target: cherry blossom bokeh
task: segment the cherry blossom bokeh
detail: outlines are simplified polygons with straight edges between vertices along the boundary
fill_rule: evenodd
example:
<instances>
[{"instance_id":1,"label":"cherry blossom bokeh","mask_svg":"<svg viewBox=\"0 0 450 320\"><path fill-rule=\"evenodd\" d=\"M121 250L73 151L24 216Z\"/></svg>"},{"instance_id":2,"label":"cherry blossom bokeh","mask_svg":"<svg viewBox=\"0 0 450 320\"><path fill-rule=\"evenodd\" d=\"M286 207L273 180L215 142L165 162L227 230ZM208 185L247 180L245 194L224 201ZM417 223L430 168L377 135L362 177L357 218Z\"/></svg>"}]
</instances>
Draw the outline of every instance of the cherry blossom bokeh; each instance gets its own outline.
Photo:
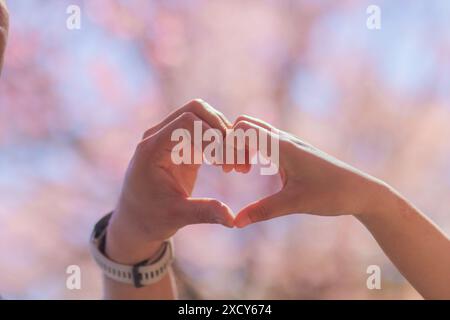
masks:
<instances>
[{"instance_id":1,"label":"cherry blossom bokeh","mask_svg":"<svg viewBox=\"0 0 450 320\"><path fill-rule=\"evenodd\" d=\"M100 217L114 208L127 164L143 132L190 99L201 97L233 120L244 113L264 119L353 165L387 181L403 193L448 233L450 228L450 2L446 0L413 1L210 0L95 0L9 0L11 27L0 87L0 292L7 298L97 299L101 297L101 274L89 255L88 240L93 225ZM411 299L420 297L389 261L363 226L352 217L327 218L302 215L293 215L239 230L207 225L186 227L176 235L177 269L183 298L301 299L332 298ZM247 203L274 192L281 186L278 177L260 176L257 167L247 175L235 173L226 174L210 166L203 166L194 195L215 197L227 203L236 211ZM66 267L73 264L80 265L82 272L82 290L67 290L66 285ZM82 22L80 31L66 29L66 8L72 4L81 6ZM382 272L382 290L369 290L366 286L368 265L380 265ZM368 30L366 8L373 3L381 7L382 29Z\"/></svg>"}]
</instances>

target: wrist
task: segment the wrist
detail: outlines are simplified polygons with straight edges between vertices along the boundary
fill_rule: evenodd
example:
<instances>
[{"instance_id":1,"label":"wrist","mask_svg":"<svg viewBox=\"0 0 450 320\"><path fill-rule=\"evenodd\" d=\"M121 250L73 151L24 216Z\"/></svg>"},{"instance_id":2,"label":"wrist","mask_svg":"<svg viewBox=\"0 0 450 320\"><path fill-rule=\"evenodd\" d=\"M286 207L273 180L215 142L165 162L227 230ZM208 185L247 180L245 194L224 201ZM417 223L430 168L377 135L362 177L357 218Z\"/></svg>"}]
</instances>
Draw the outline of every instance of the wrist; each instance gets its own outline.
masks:
<instances>
[{"instance_id":1,"label":"wrist","mask_svg":"<svg viewBox=\"0 0 450 320\"><path fill-rule=\"evenodd\" d=\"M106 233L105 254L111 259L118 263L127 264L134 264L146 259L148 259L156 255L159 251L165 239L148 241L145 237L140 237L138 233L127 226L127 224L113 217L108 225Z\"/></svg>"},{"instance_id":2,"label":"wrist","mask_svg":"<svg viewBox=\"0 0 450 320\"><path fill-rule=\"evenodd\" d=\"M390 212L395 209L401 199L400 195L393 188L387 184L381 181L374 181L369 191L369 199L366 204L362 211L356 217L363 222L365 221L369 221Z\"/></svg>"}]
</instances>

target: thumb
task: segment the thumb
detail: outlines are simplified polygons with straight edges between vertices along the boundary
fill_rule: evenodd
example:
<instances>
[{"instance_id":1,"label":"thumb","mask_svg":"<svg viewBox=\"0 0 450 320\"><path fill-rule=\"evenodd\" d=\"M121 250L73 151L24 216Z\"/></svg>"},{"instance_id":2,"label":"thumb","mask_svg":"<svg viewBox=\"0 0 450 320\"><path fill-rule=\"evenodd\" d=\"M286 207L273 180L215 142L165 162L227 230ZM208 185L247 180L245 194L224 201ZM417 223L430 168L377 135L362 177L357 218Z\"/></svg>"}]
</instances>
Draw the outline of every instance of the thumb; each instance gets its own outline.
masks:
<instances>
[{"instance_id":1,"label":"thumb","mask_svg":"<svg viewBox=\"0 0 450 320\"><path fill-rule=\"evenodd\" d=\"M288 205L289 202L283 191L277 193L262 199L250 204L241 210L236 217L234 221L234 225L239 228L242 228L248 225L253 223L271 219L277 217L285 215L293 212Z\"/></svg>"},{"instance_id":2,"label":"thumb","mask_svg":"<svg viewBox=\"0 0 450 320\"><path fill-rule=\"evenodd\" d=\"M233 227L234 216L231 209L225 204L220 201L215 199L205 198L190 198L186 200L185 205L182 210L184 210L186 219L186 225L195 224L207 223L216 224L221 224L228 227Z\"/></svg>"}]
</instances>

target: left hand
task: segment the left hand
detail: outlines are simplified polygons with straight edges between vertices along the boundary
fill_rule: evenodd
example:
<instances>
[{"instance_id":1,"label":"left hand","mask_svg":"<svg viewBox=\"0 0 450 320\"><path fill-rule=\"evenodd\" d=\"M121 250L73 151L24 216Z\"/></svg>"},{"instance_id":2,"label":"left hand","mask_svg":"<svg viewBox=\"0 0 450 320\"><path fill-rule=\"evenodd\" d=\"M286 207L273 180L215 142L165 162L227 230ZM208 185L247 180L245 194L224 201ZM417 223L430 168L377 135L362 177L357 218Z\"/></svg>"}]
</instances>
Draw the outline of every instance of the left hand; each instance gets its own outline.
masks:
<instances>
[{"instance_id":1,"label":"left hand","mask_svg":"<svg viewBox=\"0 0 450 320\"><path fill-rule=\"evenodd\" d=\"M162 242L173 235L181 228L187 225L201 223L217 223L233 228L233 216L230 209L223 203L215 199L201 198L190 198L196 179L200 164L174 164L171 157L174 146L179 143L171 140L171 136L175 129L186 129L194 137L194 121L201 121L204 130L211 128L220 130L224 133L231 124L222 114L201 100L193 100L167 117L163 122L146 131L142 140L139 144L129 165L119 200L108 227L107 235L106 252L114 261L125 263L134 263L152 256L159 248ZM227 171L237 167L223 168ZM193 147L194 152L202 151Z\"/></svg>"}]
</instances>

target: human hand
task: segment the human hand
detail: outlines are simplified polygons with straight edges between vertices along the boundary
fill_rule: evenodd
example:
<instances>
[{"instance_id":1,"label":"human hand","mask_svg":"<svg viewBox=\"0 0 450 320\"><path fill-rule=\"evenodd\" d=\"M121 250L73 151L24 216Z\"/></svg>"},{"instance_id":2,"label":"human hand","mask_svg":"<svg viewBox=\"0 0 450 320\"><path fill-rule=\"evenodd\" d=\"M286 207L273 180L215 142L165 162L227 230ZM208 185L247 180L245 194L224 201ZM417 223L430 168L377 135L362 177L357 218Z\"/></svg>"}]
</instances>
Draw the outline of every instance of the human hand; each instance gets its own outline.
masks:
<instances>
[{"instance_id":1,"label":"human hand","mask_svg":"<svg viewBox=\"0 0 450 320\"><path fill-rule=\"evenodd\" d=\"M348 214L359 215L368 213L377 206L380 193L385 192L387 185L380 181L336 159L288 133L282 131L261 120L246 116L241 116L235 122L233 128L246 130L251 129L264 131L267 137L279 140L279 173L283 186L279 192L257 201L243 208L236 217L234 222L237 227L244 227L249 224L293 213L307 213L317 215L327 215L331 216Z\"/></svg>"},{"instance_id":2,"label":"human hand","mask_svg":"<svg viewBox=\"0 0 450 320\"><path fill-rule=\"evenodd\" d=\"M171 134L176 129L183 128L193 132L194 128L194 121L202 120L203 130L210 128L218 129L225 134L226 129L231 127L231 123L219 112L201 100L194 100L170 115L162 122L156 126L147 130L137 148L128 168L119 201L109 224L107 234L106 252L112 259L122 263L134 263L149 257L158 250L163 241L175 234L177 230L187 225L201 223L216 223L229 227L233 227L233 216L231 210L223 203L215 199L197 198L190 198L200 165L196 164L183 164L175 165L172 161L171 156L172 148L177 142L171 141ZM224 172L239 168L232 165L224 165ZM202 150L197 150L193 152L202 152Z\"/></svg>"}]
</instances>

